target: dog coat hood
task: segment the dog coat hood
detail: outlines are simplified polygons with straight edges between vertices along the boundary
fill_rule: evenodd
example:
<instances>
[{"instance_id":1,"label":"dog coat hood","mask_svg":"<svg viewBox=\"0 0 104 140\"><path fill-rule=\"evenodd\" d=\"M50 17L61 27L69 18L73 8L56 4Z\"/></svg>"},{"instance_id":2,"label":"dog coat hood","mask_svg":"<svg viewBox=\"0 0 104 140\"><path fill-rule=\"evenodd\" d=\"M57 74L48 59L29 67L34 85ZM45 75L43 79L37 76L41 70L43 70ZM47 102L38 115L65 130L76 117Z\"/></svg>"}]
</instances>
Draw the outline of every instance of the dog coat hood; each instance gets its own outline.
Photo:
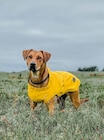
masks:
<instances>
[{"instance_id":1,"label":"dog coat hood","mask_svg":"<svg viewBox=\"0 0 104 140\"><path fill-rule=\"evenodd\" d=\"M74 75L68 72L59 71L53 72L55 71L50 71L48 68L49 76L49 81L47 86L46 87L38 88L34 87L28 83L28 95L32 101L39 102L44 101L45 103L49 101L52 97L57 96L55 95L59 96L59 97L68 92L73 92L78 90L80 85L80 80Z\"/></svg>"}]
</instances>

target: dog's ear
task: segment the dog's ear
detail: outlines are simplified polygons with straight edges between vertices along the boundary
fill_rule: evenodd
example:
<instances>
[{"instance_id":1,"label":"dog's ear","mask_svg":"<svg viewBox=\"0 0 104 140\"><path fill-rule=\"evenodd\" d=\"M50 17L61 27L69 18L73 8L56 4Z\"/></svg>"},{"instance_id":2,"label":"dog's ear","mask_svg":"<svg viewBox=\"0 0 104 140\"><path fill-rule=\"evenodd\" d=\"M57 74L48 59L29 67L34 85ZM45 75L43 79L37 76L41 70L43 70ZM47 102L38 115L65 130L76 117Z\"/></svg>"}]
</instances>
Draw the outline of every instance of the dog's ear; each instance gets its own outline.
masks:
<instances>
[{"instance_id":1,"label":"dog's ear","mask_svg":"<svg viewBox=\"0 0 104 140\"><path fill-rule=\"evenodd\" d=\"M42 55L43 53L43 58L44 62L46 62L50 59L51 55L49 52L43 51L41 49Z\"/></svg>"},{"instance_id":2,"label":"dog's ear","mask_svg":"<svg viewBox=\"0 0 104 140\"><path fill-rule=\"evenodd\" d=\"M26 60L29 54L32 50L32 49L28 50L23 50L23 56L24 60Z\"/></svg>"}]
</instances>

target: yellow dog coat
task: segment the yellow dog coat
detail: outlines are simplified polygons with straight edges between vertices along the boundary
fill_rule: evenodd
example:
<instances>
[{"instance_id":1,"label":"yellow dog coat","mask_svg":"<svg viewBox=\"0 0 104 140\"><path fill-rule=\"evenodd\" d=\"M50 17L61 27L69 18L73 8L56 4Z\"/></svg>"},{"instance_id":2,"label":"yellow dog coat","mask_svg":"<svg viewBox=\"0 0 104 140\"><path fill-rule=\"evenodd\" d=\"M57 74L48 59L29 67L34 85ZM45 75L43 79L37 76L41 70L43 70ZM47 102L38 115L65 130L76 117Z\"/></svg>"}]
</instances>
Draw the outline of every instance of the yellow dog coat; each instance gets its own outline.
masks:
<instances>
[{"instance_id":1,"label":"yellow dog coat","mask_svg":"<svg viewBox=\"0 0 104 140\"><path fill-rule=\"evenodd\" d=\"M59 71L55 72L51 71L48 68L49 76L49 81L47 86L46 87L38 88L31 86L33 85L28 84L28 95L32 101L39 102L44 101L46 103L53 97L57 95L58 97L59 95L59 97L68 92L74 92L78 90L80 84L80 80L75 76L72 74L68 72L63 72Z\"/></svg>"}]
</instances>

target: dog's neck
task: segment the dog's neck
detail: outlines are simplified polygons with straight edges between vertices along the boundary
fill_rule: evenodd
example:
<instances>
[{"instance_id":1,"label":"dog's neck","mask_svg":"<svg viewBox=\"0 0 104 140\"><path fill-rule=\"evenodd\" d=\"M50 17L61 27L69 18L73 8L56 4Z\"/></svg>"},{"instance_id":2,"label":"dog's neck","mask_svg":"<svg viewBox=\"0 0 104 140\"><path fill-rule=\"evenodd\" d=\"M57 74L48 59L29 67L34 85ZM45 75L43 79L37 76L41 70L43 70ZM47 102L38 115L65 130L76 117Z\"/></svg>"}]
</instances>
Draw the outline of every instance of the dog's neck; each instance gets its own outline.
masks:
<instances>
[{"instance_id":1,"label":"dog's neck","mask_svg":"<svg viewBox=\"0 0 104 140\"><path fill-rule=\"evenodd\" d=\"M38 88L44 87L47 86L49 78L49 75L48 70L46 66L44 66L40 69L41 70L35 73L35 74L31 71L29 71L29 76L28 80L29 84L30 84L35 87Z\"/></svg>"}]
</instances>

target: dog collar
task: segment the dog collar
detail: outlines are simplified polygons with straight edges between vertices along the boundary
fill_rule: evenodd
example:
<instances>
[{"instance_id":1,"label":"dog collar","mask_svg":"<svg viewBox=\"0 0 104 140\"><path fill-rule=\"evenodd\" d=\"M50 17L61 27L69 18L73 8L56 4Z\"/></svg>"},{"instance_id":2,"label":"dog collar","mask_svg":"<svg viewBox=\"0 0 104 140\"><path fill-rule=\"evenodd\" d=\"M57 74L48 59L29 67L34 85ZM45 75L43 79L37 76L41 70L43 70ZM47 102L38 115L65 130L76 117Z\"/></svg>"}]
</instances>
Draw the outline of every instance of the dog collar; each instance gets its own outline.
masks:
<instances>
[{"instance_id":1,"label":"dog collar","mask_svg":"<svg viewBox=\"0 0 104 140\"><path fill-rule=\"evenodd\" d=\"M46 78L43 80L39 82L34 82L30 79L27 81L29 81L33 84L40 85L38 84L43 84L49 77L49 73Z\"/></svg>"}]
</instances>

